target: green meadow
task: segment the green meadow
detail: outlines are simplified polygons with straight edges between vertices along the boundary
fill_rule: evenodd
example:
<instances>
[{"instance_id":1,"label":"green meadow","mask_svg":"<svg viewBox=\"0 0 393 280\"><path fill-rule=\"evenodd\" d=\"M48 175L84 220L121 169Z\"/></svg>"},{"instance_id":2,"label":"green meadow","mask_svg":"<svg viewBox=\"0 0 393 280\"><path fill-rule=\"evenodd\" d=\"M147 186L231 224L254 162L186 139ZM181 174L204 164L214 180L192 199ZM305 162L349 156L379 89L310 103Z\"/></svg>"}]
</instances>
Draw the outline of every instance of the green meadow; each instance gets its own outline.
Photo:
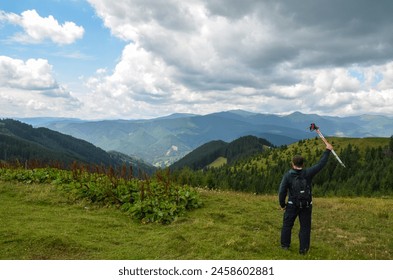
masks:
<instances>
[{"instance_id":1,"label":"green meadow","mask_svg":"<svg viewBox=\"0 0 393 280\"><path fill-rule=\"evenodd\" d=\"M289 251L281 250L279 242L283 213L279 208L276 195L257 195L228 191L198 190L204 206L187 212L168 225L157 223L142 223L117 207L101 206L84 200L72 201L57 186L49 184L28 184L0 181L0 260L44 260L48 259L77 260L81 259L98 260L117 260L121 259L134 260L177 260L204 259L208 260L257 259L289 260L304 259L329 260L389 260L393 259L393 216L391 211L393 199L389 197L381 198L351 198L329 197L314 198L311 251L305 256L298 254L298 221L292 235L292 245Z\"/></svg>"}]
</instances>

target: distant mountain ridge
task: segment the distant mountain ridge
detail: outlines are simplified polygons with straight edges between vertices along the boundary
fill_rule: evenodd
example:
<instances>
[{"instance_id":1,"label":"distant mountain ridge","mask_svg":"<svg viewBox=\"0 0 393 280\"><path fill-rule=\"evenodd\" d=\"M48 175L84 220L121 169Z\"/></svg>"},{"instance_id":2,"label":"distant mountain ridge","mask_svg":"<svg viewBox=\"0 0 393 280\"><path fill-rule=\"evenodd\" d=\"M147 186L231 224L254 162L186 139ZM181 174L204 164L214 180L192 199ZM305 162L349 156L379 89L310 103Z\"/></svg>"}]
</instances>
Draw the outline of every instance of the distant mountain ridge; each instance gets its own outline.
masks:
<instances>
[{"instance_id":1,"label":"distant mountain ridge","mask_svg":"<svg viewBox=\"0 0 393 280\"><path fill-rule=\"evenodd\" d=\"M290 144L302 139L307 139L317 136L308 130L310 123L316 123L325 136L356 137L390 137L393 133L393 117L364 115L360 116L342 117L321 116L314 114L305 114L298 112L287 115L261 114L238 110L233 110L205 115L177 114L159 118L143 120L113 120L93 121L73 120L62 119L58 121L54 119L40 123L42 126L85 140L107 151L115 150L133 157L140 158L149 163L159 166L168 166L177 161L196 148L210 141L219 140L230 142L243 136L250 135L265 139L277 146ZM20 119L30 124L30 119ZM35 118L35 123L39 122Z\"/></svg>"}]
</instances>

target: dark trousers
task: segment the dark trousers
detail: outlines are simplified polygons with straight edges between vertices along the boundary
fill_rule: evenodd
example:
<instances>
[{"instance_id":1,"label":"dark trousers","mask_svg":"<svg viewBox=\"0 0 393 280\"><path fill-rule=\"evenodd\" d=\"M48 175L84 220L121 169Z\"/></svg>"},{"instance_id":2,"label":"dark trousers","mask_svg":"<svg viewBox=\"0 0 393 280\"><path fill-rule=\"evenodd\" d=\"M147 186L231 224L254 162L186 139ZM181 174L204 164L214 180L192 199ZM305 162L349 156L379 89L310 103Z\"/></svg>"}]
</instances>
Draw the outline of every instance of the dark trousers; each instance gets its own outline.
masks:
<instances>
[{"instance_id":1,"label":"dark trousers","mask_svg":"<svg viewBox=\"0 0 393 280\"><path fill-rule=\"evenodd\" d=\"M300 227L299 236L300 246L299 251L308 251L310 245L311 223L312 210L312 206L305 208L299 208L292 205L287 205L284 215L283 220L283 225L281 233L281 247L290 247L291 241L291 234L294 223L297 217L299 217Z\"/></svg>"}]
</instances>

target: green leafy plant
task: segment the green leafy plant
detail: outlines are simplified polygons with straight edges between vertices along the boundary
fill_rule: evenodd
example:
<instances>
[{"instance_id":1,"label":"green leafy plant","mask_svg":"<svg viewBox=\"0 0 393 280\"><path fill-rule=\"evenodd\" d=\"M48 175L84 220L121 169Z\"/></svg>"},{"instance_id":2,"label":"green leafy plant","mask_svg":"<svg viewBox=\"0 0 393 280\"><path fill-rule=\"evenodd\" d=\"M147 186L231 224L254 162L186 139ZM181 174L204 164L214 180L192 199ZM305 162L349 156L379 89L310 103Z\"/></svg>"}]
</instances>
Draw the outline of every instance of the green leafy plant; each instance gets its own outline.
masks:
<instances>
[{"instance_id":1,"label":"green leafy plant","mask_svg":"<svg viewBox=\"0 0 393 280\"><path fill-rule=\"evenodd\" d=\"M25 184L33 184L49 183L55 185L65 193L71 201L83 200L103 206L115 206L129 213L135 218L144 223L154 222L167 224L175 220L189 210L200 207L202 203L198 193L195 189L186 185L179 185L172 183L168 172L166 173L158 173L156 177L151 179L147 177L143 180L131 177L124 176L124 169L121 176L117 176L113 168L109 168L107 173L95 173L90 172L85 168L80 166L74 165L71 171L64 170L53 168L39 168L30 170L21 168L0 168L0 179L4 181L14 181L21 182Z\"/></svg>"}]
</instances>

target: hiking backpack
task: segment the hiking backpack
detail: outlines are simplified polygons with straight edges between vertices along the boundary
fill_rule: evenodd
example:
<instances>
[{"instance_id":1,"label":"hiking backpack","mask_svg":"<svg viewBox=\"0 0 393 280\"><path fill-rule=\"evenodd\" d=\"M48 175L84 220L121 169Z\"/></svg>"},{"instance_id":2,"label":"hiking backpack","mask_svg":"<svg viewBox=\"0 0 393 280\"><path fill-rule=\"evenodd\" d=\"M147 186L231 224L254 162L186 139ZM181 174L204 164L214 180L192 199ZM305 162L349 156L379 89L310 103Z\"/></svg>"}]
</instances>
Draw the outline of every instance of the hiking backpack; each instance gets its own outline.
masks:
<instances>
[{"instance_id":1,"label":"hiking backpack","mask_svg":"<svg viewBox=\"0 0 393 280\"><path fill-rule=\"evenodd\" d=\"M306 207L304 208L306 208L310 206L311 202L311 189L307 182L306 178L302 177L302 172L299 174L294 174L292 184L292 191L295 205L300 208Z\"/></svg>"}]
</instances>

